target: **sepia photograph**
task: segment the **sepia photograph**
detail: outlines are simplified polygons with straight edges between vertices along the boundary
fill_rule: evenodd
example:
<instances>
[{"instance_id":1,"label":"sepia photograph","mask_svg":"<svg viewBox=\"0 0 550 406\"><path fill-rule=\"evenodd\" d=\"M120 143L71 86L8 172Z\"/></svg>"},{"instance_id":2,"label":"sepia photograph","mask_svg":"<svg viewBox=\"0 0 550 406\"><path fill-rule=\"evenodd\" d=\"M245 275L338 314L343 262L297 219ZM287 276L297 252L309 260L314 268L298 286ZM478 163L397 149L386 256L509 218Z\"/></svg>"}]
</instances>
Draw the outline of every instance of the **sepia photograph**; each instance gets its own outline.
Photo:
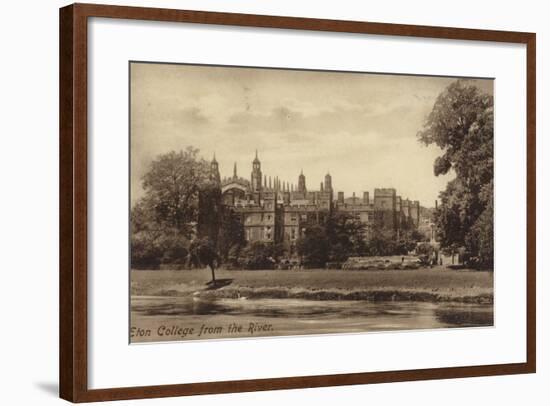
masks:
<instances>
[{"instance_id":1,"label":"sepia photograph","mask_svg":"<svg viewBox=\"0 0 550 406\"><path fill-rule=\"evenodd\" d=\"M484 327L493 326L494 252L493 119L494 79L337 71L143 62L129 62L130 165L129 224L130 343L247 338Z\"/></svg>"}]
</instances>

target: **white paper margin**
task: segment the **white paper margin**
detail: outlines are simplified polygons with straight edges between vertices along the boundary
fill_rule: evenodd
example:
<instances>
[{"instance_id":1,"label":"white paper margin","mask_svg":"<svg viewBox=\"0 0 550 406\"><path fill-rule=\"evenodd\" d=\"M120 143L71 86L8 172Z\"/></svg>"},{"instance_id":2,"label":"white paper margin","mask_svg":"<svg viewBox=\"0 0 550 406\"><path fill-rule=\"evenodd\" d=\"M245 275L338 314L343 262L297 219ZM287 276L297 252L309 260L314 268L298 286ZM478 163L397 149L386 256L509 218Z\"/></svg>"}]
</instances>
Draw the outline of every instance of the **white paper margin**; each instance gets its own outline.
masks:
<instances>
[{"instance_id":1,"label":"white paper margin","mask_svg":"<svg viewBox=\"0 0 550 406\"><path fill-rule=\"evenodd\" d=\"M244 28L92 18L89 22L89 101L88 130L89 176L88 351L89 389L227 380L493 364L525 361L526 295L526 50L524 45L423 39L285 30ZM495 328L459 329L342 335L227 340L128 346L128 60L276 67L481 77L495 77L495 234L495 296Z\"/></svg>"}]
</instances>

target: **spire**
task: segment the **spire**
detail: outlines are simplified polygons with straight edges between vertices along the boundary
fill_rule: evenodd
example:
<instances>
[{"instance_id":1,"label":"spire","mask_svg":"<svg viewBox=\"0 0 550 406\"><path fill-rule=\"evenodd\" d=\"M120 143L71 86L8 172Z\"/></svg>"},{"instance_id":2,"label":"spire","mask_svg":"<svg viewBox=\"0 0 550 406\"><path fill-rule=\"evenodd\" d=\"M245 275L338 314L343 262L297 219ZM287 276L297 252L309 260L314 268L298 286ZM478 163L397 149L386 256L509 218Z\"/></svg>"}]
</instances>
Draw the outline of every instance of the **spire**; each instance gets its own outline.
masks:
<instances>
[{"instance_id":1,"label":"spire","mask_svg":"<svg viewBox=\"0 0 550 406\"><path fill-rule=\"evenodd\" d=\"M260 162L258 156L258 151L256 148L255 153L255 157L253 161L254 163L258 163Z\"/></svg>"},{"instance_id":2,"label":"spire","mask_svg":"<svg viewBox=\"0 0 550 406\"><path fill-rule=\"evenodd\" d=\"M209 174L210 179L218 183L219 184L221 180L219 170L218 162L216 161L215 154L214 155L210 165L210 176Z\"/></svg>"}]
</instances>

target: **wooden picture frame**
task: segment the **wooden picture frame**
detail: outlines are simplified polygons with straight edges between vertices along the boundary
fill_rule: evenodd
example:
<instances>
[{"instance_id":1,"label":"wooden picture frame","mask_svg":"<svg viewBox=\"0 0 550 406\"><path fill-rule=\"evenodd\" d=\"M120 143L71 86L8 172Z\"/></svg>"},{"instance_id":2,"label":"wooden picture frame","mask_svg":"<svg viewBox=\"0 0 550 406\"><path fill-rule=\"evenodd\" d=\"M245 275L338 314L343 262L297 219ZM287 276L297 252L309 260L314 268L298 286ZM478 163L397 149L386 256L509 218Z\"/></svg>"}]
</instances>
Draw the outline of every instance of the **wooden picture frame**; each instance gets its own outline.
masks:
<instances>
[{"instance_id":1,"label":"wooden picture frame","mask_svg":"<svg viewBox=\"0 0 550 406\"><path fill-rule=\"evenodd\" d=\"M207 394L346 385L513 374L534 373L536 369L536 168L535 154L536 104L536 38L534 33L514 32L347 21L162 9L83 4L75 4L60 9L60 286L60 397L73 402L84 402ZM88 388L88 308L87 235L88 191L88 83L88 20L92 17L118 19L210 24L246 27L271 28L427 38L526 44L527 133L527 213L527 295L526 362L522 363L359 373L211 382L201 382L171 385L96 389Z\"/></svg>"}]
</instances>

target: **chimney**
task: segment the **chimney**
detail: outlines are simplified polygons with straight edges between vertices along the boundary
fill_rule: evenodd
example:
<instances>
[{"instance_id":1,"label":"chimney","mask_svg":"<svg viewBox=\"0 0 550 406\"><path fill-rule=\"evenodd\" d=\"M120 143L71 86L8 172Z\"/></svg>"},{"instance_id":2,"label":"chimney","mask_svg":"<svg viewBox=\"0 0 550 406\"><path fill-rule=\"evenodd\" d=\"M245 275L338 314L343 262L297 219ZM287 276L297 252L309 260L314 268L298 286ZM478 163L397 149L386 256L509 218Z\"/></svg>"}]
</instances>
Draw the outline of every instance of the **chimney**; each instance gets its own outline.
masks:
<instances>
[{"instance_id":1,"label":"chimney","mask_svg":"<svg viewBox=\"0 0 550 406\"><path fill-rule=\"evenodd\" d=\"M368 205L370 203L369 200L369 192L367 191L368 192L363 192L363 203Z\"/></svg>"},{"instance_id":2,"label":"chimney","mask_svg":"<svg viewBox=\"0 0 550 406\"><path fill-rule=\"evenodd\" d=\"M435 203L435 208L437 211L438 207L438 201L436 198Z\"/></svg>"},{"instance_id":3,"label":"chimney","mask_svg":"<svg viewBox=\"0 0 550 406\"><path fill-rule=\"evenodd\" d=\"M338 192L338 203L340 204L344 204L344 192Z\"/></svg>"}]
</instances>

